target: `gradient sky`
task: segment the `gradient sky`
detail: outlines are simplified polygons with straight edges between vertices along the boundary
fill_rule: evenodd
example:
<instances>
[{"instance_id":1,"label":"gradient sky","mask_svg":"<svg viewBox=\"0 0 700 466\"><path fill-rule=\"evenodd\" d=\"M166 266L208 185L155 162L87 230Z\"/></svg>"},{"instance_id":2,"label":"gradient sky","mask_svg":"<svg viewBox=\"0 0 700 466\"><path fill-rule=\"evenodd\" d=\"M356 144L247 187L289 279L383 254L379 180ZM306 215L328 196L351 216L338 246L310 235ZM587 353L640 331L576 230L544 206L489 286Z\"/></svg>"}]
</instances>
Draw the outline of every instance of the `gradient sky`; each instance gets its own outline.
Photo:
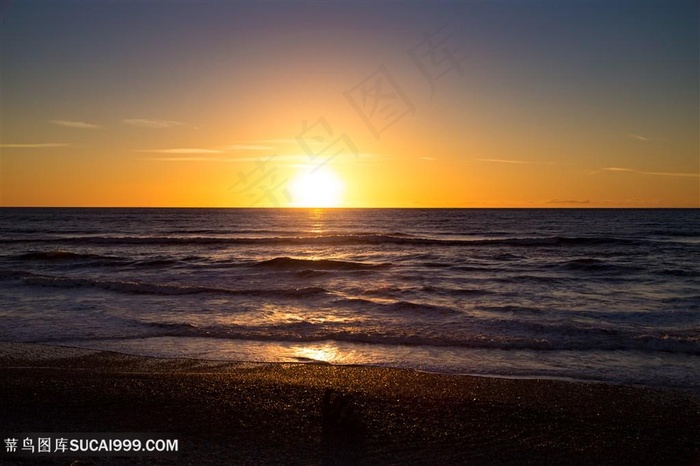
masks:
<instances>
[{"instance_id":1,"label":"gradient sky","mask_svg":"<svg viewBox=\"0 0 700 466\"><path fill-rule=\"evenodd\" d=\"M16 1L3 5L1 26L2 104L0 196L2 206L285 206L295 202L288 188L304 173L332 171L345 183L342 205L353 207L700 207L698 1L524 1L364 3L356 2L257 3L213 1ZM426 37L434 44L431 58Z\"/></svg>"}]
</instances>

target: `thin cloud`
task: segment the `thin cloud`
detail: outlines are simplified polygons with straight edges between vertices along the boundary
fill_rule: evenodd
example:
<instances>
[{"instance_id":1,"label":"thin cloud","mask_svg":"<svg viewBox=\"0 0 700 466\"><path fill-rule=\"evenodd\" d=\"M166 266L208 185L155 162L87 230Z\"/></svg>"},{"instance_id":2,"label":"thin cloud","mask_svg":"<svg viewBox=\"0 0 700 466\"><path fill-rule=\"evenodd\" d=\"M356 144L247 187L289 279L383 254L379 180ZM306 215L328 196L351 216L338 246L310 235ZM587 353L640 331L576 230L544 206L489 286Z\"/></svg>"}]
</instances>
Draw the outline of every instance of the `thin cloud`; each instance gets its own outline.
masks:
<instances>
[{"instance_id":1,"label":"thin cloud","mask_svg":"<svg viewBox=\"0 0 700 466\"><path fill-rule=\"evenodd\" d=\"M169 154L182 154L186 155L189 154L207 154L224 153L220 150L209 149L195 148L173 148L171 149L164 149L142 150L137 150L136 152L156 153Z\"/></svg>"},{"instance_id":2,"label":"thin cloud","mask_svg":"<svg viewBox=\"0 0 700 466\"><path fill-rule=\"evenodd\" d=\"M658 176L665 176L686 177L700 177L700 173L692 173L672 172L639 172L640 174Z\"/></svg>"},{"instance_id":3,"label":"thin cloud","mask_svg":"<svg viewBox=\"0 0 700 466\"><path fill-rule=\"evenodd\" d=\"M311 164L308 154L299 153L250 155L230 157L225 156L226 151L220 150L180 148L174 149L140 150L134 152L173 155L169 157L144 157L139 160L158 162L213 162L236 163L243 162L261 164L267 167L280 166L295 168L307 168L316 164ZM326 161L335 165L344 163L348 163L369 165L368 160L390 160L373 153L361 153L362 161L357 161L354 157L338 156ZM219 156L211 156L214 154L223 154Z\"/></svg>"},{"instance_id":4,"label":"thin cloud","mask_svg":"<svg viewBox=\"0 0 700 466\"><path fill-rule=\"evenodd\" d=\"M154 161L177 162L191 162L195 161L199 162L203 161L224 162L238 162L242 160L238 159L227 158L213 157L154 157L152 158L145 158L140 160Z\"/></svg>"},{"instance_id":5,"label":"thin cloud","mask_svg":"<svg viewBox=\"0 0 700 466\"><path fill-rule=\"evenodd\" d=\"M80 121L66 120L50 120L50 123L54 124L54 125L72 128L79 129L97 129L101 126L93 124Z\"/></svg>"},{"instance_id":6,"label":"thin cloud","mask_svg":"<svg viewBox=\"0 0 700 466\"><path fill-rule=\"evenodd\" d=\"M293 138L282 138L276 139L259 139L247 141L247 143L253 144L276 145L291 145L298 146L301 142L297 139ZM309 146L326 146L330 143L326 142L320 142L312 140L304 140L304 143Z\"/></svg>"},{"instance_id":7,"label":"thin cloud","mask_svg":"<svg viewBox=\"0 0 700 466\"><path fill-rule=\"evenodd\" d=\"M184 123L178 121L166 120L142 119L125 119L122 121L126 124L133 126L145 128L153 128L157 129L174 127L183 125Z\"/></svg>"},{"instance_id":8,"label":"thin cloud","mask_svg":"<svg viewBox=\"0 0 700 466\"><path fill-rule=\"evenodd\" d=\"M639 135L630 133L631 134L627 134L627 137L630 138L642 141L651 141L652 139Z\"/></svg>"},{"instance_id":9,"label":"thin cloud","mask_svg":"<svg viewBox=\"0 0 700 466\"><path fill-rule=\"evenodd\" d=\"M270 146L261 145L245 144L237 144L233 145L227 146L227 149L237 151L268 151L274 149Z\"/></svg>"},{"instance_id":10,"label":"thin cloud","mask_svg":"<svg viewBox=\"0 0 700 466\"><path fill-rule=\"evenodd\" d=\"M574 204L578 205L585 204L590 204L590 200L586 199L587 200L565 200L553 199L555 200L550 200L546 202L549 204Z\"/></svg>"},{"instance_id":11,"label":"thin cloud","mask_svg":"<svg viewBox=\"0 0 700 466\"><path fill-rule=\"evenodd\" d=\"M257 162L269 163L273 164L283 162L307 162L309 159L308 155L304 154L273 154L269 155L253 157L239 157L234 160L238 161ZM333 161L336 162L335 158Z\"/></svg>"},{"instance_id":12,"label":"thin cloud","mask_svg":"<svg viewBox=\"0 0 700 466\"><path fill-rule=\"evenodd\" d=\"M70 146L70 144L64 143L37 143L33 144L0 144L0 147L5 148L12 148L31 149L50 148L61 147L65 147Z\"/></svg>"},{"instance_id":13,"label":"thin cloud","mask_svg":"<svg viewBox=\"0 0 700 466\"><path fill-rule=\"evenodd\" d=\"M308 156L301 154L269 155L264 156L228 157L216 157L206 156L210 152L201 152L204 156L200 157L147 157L140 160L175 162L209 161L220 162L245 162L268 163L272 165L285 162L301 162L308 160ZM200 152L169 152L158 151L158 153L191 155L199 154ZM138 151L141 152L157 152L155 151ZM215 153L223 153L219 151Z\"/></svg>"},{"instance_id":14,"label":"thin cloud","mask_svg":"<svg viewBox=\"0 0 700 466\"><path fill-rule=\"evenodd\" d=\"M633 172L637 171L635 169L618 167L606 167L601 169L605 171L622 172Z\"/></svg>"},{"instance_id":15,"label":"thin cloud","mask_svg":"<svg viewBox=\"0 0 700 466\"><path fill-rule=\"evenodd\" d=\"M500 163L521 164L528 164L535 163L537 162L520 160L498 159L477 159L475 160L483 162Z\"/></svg>"},{"instance_id":16,"label":"thin cloud","mask_svg":"<svg viewBox=\"0 0 700 466\"><path fill-rule=\"evenodd\" d=\"M272 144L286 144L297 143L299 142L295 139L291 138L281 138L277 139L260 139L249 141L253 143Z\"/></svg>"},{"instance_id":17,"label":"thin cloud","mask_svg":"<svg viewBox=\"0 0 700 466\"><path fill-rule=\"evenodd\" d=\"M639 174L643 175L658 176L688 177L700 177L700 173L673 172L655 172L643 171L635 169L629 168L607 167L601 169L605 171L620 172Z\"/></svg>"}]
</instances>

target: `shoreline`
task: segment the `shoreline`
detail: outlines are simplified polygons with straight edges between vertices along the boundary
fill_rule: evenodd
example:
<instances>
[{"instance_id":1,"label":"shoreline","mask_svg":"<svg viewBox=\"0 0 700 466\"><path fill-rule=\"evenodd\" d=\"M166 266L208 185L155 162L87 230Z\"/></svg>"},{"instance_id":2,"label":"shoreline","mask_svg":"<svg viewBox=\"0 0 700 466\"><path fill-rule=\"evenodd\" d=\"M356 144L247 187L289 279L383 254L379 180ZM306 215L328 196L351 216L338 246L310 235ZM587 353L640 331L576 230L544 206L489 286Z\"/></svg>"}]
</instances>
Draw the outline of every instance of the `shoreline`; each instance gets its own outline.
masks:
<instances>
[{"instance_id":1,"label":"shoreline","mask_svg":"<svg viewBox=\"0 0 700 466\"><path fill-rule=\"evenodd\" d=\"M647 388L606 383L439 374L403 369L311 363L256 363L186 359L163 359L68 347L0 342L0 399L4 400L0 425L1 432L173 432L182 439L178 458L92 458L93 464L356 464L444 464L700 464L700 396L683 390ZM352 414L339 426L323 406L328 389L345 398ZM37 464L33 458L8 464ZM52 464L70 464L67 458L56 458Z\"/></svg>"},{"instance_id":2,"label":"shoreline","mask_svg":"<svg viewBox=\"0 0 700 466\"><path fill-rule=\"evenodd\" d=\"M400 363L396 364L346 363L305 358L274 360L201 357L184 355L151 353L147 354L141 353L137 350L132 352L127 348L123 348L96 347L67 344L39 343L20 343L0 341L0 359L9 354L22 354L22 345L26 345L23 351L36 356L29 356L32 360L39 354L51 353L51 359L60 359L81 351L87 354L99 352L138 358L142 358L153 361L198 361L202 364L206 361L212 364L251 364L255 365L278 364L330 365L338 367L363 367L405 370L428 374L516 380L548 380L575 383L600 384L647 389L680 391L700 395L700 386L682 386L677 383L671 384L654 383L650 381L640 381L605 379L593 376L555 375L541 373L537 374L514 374L479 372L433 369L424 367L404 365ZM240 341L244 344L249 343L246 339ZM41 352L40 348L47 348Z\"/></svg>"}]
</instances>

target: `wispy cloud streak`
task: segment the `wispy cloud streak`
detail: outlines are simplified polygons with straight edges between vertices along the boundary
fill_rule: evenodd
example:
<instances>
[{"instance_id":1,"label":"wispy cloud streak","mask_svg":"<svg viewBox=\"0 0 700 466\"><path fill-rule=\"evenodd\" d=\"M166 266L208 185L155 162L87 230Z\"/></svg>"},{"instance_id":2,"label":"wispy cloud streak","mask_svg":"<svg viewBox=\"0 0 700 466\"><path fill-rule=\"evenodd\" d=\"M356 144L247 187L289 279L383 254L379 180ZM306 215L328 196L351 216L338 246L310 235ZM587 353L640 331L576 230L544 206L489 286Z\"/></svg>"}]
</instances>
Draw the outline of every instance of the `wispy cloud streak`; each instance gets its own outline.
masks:
<instances>
[{"instance_id":1,"label":"wispy cloud streak","mask_svg":"<svg viewBox=\"0 0 700 466\"><path fill-rule=\"evenodd\" d=\"M272 144L298 144L298 140L291 138L280 138L274 139L259 139L248 141L253 143Z\"/></svg>"},{"instance_id":2,"label":"wispy cloud streak","mask_svg":"<svg viewBox=\"0 0 700 466\"><path fill-rule=\"evenodd\" d=\"M537 162L520 160L500 159L477 159L475 160L483 162L500 163L521 164L530 164L535 163Z\"/></svg>"},{"instance_id":3,"label":"wispy cloud streak","mask_svg":"<svg viewBox=\"0 0 700 466\"><path fill-rule=\"evenodd\" d=\"M564 200L555 199L547 201L548 204L564 204L581 205L590 204L590 200L586 199L587 200Z\"/></svg>"},{"instance_id":4,"label":"wispy cloud streak","mask_svg":"<svg viewBox=\"0 0 700 466\"><path fill-rule=\"evenodd\" d=\"M94 124L88 123L80 121L66 120L50 120L50 123L54 124L54 125L72 128L79 129L97 129L101 126Z\"/></svg>"},{"instance_id":5,"label":"wispy cloud streak","mask_svg":"<svg viewBox=\"0 0 700 466\"><path fill-rule=\"evenodd\" d=\"M242 151L268 151L274 148L270 146L261 145L247 144L236 144L234 145L227 146L227 150Z\"/></svg>"},{"instance_id":6,"label":"wispy cloud streak","mask_svg":"<svg viewBox=\"0 0 700 466\"><path fill-rule=\"evenodd\" d=\"M622 172L635 172L636 170L630 168L616 167L606 167L601 169L605 171Z\"/></svg>"},{"instance_id":7,"label":"wispy cloud streak","mask_svg":"<svg viewBox=\"0 0 700 466\"><path fill-rule=\"evenodd\" d=\"M221 162L234 162L247 161L247 160L235 158L209 157L153 157L141 159L143 160L152 161L175 162L200 162L204 161Z\"/></svg>"},{"instance_id":8,"label":"wispy cloud streak","mask_svg":"<svg viewBox=\"0 0 700 466\"><path fill-rule=\"evenodd\" d=\"M143 119L135 118L130 119L125 119L122 121L126 124L133 126L145 128L153 128L158 129L174 127L183 125L184 123L178 121L166 120Z\"/></svg>"},{"instance_id":9,"label":"wispy cloud streak","mask_svg":"<svg viewBox=\"0 0 700 466\"><path fill-rule=\"evenodd\" d=\"M169 162L187 162L200 161L223 162L260 162L265 160L265 157L249 156L240 157L212 156L207 156L208 152L202 152L202 156L182 157L146 157L141 160ZM274 161L279 162L297 163L307 161L308 157L306 154L288 154L284 155L274 155ZM179 154L188 155L188 153L178 153L169 152L169 154L175 155ZM189 154L194 155L199 154L194 152ZM155 152L153 151L138 151L141 152ZM300 163L298 166L302 166Z\"/></svg>"},{"instance_id":10,"label":"wispy cloud streak","mask_svg":"<svg viewBox=\"0 0 700 466\"><path fill-rule=\"evenodd\" d=\"M700 177L700 173L693 173L673 172L639 172L640 174L656 176L664 176L685 177Z\"/></svg>"},{"instance_id":11,"label":"wispy cloud streak","mask_svg":"<svg viewBox=\"0 0 700 466\"><path fill-rule=\"evenodd\" d=\"M632 134L627 134L627 137L638 140L643 141L651 141L652 139L639 135L630 133Z\"/></svg>"},{"instance_id":12,"label":"wispy cloud streak","mask_svg":"<svg viewBox=\"0 0 700 466\"><path fill-rule=\"evenodd\" d=\"M643 171L631 168L607 167L602 169L603 171L618 172L630 173L637 174L655 176L664 176L687 177L700 177L700 173L674 172L657 172Z\"/></svg>"},{"instance_id":13,"label":"wispy cloud streak","mask_svg":"<svg viewBox=\"0 0 700 466\"><path fill-rule=\"evenodd\" d=\"M173 148L171 149L162 149L142 150L138 150L135 152L150 153L173 154L215 154L224 153L220 150L211 149L195 148Z\"/></svg>"},{"instance_id":14,"label":"wispy cloud streak","mask_svg":"<svg viewBox=\"0 0 700 466\"><path fill-rule=\"evenodd\" d=\"M35 143L33 144L0 144L0 148L12 148L29 149L52 148L61 147L65 147L70 146L70 144L64 143Z\"/></svg>"}]
</instances>

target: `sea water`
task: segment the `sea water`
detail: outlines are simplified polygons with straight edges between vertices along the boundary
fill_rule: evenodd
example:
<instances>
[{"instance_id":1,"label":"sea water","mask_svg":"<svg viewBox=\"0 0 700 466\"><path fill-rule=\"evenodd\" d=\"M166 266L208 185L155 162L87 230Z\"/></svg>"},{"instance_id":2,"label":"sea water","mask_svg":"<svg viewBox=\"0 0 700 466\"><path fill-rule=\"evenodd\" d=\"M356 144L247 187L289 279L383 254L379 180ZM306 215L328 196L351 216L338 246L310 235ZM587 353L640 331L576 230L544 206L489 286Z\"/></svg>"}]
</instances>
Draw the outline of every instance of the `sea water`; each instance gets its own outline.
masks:
<instances>
[{"instance_id":1,"label":"sea water","mask_svg":"<svg viewBox=\"0 0 700 466\"><path fill-rule=\"evenodd\" d=\"M700 209L108 209L48 209L0 208L0 340L86 347L141 355L250 361L305 362L391 366L439 372L514 377L553 377L700 390Z\"/></svg>"}]
</instances>

